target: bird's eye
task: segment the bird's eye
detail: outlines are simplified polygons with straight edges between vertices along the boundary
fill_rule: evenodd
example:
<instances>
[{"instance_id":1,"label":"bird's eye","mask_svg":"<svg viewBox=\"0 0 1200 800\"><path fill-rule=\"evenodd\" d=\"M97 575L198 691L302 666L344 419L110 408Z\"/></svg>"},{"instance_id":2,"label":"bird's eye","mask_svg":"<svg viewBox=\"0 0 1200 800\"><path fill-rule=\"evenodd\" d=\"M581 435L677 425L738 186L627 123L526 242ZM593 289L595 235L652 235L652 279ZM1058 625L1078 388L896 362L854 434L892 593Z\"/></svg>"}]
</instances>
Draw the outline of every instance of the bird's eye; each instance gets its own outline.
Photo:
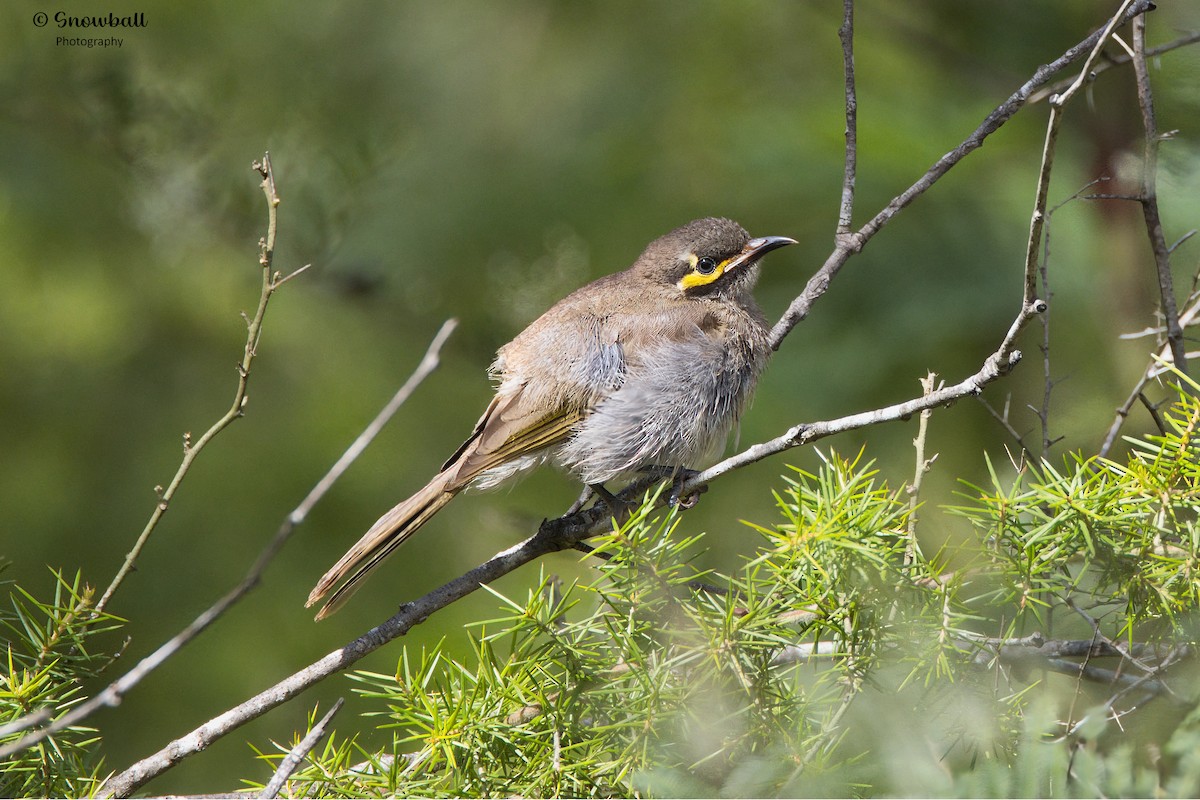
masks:
<instances>
[{"instance_id":1,"label":"bird's eye","mask_svg":"<svg viewBox=\"0 0 1200 800\"><path fill-rule=\"evenodd\" d=\"M696 272L703 275L710 275L717 269L717 263L712 257L704 257L699 259L695 267Z\"/></svg>"}]
</instances>

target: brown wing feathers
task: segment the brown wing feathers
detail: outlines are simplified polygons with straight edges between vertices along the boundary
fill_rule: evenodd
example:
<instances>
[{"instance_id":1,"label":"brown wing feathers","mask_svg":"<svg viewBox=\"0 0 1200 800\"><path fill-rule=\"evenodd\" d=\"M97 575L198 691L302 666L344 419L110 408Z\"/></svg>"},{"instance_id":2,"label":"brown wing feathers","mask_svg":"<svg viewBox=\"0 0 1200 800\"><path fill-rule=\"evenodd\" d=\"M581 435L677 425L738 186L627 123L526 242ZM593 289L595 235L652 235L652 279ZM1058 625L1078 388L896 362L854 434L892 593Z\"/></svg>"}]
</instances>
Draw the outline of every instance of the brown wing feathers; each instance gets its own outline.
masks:
<instances>
[{"instance_id":1,"label":"brown wing feathers","mask_svg":"<svg viewBox=\"0 0 1200 800\"><path fill-rule=\"evenodd\" d=\"M566 438L583 414L577 411L555 414L535 421L532 414L520 412L520 392L494 398L470 437L425 487L384 514L366 533L318 582L310 594L306 605L311 606L329 594L340 581L345 580L315 616L320 621L341 607L371 571L481 473L520 457L538 452Z\"/></svg>"}]
</instances>

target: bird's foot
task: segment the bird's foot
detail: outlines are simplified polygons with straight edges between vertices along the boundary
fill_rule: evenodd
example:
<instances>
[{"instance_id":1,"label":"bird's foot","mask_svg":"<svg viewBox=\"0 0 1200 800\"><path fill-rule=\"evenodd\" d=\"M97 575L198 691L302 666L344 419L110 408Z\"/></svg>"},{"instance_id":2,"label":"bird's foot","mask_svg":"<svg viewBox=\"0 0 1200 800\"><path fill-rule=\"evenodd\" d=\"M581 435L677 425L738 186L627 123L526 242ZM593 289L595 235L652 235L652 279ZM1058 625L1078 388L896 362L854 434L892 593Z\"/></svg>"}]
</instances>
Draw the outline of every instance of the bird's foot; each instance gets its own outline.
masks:
<instances>
[{"instance_id":1,"label":"bird's foot","mask_svg":"<svg viewBox=\"0 0 1200 800\"><path fill-rule=\"evenodd\" d=\"M671 489L668 495L668 505L675 505L684 510L692 508L698 503L700 495L708 490L707 485L702 485L687 494L683 494L684 485L697 476L699 471L681 468L675 475L672 481Z\"/></svg>"},{"instance_id":2,"label":"bird's foot","mask_svg":"<svg viewBox=\"0 0 1200 800\"><path fill-rule=\"evenodd\" d=\"M651 465L640 470L654 477L663 479L670 478L672 483L671 488L667 496L668 505L677 505L682 509L690 509L698 503L699 495L708 490L706 486L702 486L684 496L682 492L684 485L698 475L698 471L680 467L670 467Z\"/></svg>"}]
</instances>

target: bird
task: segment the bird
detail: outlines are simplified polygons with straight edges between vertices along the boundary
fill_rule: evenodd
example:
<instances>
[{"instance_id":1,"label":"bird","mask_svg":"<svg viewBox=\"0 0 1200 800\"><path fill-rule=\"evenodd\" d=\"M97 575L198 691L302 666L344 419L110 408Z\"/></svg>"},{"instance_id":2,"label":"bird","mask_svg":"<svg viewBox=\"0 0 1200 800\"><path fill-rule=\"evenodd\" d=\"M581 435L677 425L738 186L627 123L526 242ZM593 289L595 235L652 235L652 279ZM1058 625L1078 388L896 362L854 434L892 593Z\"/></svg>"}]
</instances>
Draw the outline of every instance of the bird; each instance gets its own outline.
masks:
<instances>
[{"instance_id":1,"label":"bird","mask_svg":"<svg viewBox=\"0 0 1200 800\"><path fill-rule=\"evenodd\" d=\"M628 269L594 280L559 301L499 350L489 372L497 385L495 393L470 435L423 488L385 513L316 584L307 601L308 608L329 596L315 617L321 620L340 608L370 572L465 488L488 489L549 460L608 498L604 484L654 466L679 473L717 454L748 403L771 352L768 324L753 295L763 255L797 241L784 235L752 238L740 224L725 218L696 219L652 241Z\"/></svg>"}]
</instances>

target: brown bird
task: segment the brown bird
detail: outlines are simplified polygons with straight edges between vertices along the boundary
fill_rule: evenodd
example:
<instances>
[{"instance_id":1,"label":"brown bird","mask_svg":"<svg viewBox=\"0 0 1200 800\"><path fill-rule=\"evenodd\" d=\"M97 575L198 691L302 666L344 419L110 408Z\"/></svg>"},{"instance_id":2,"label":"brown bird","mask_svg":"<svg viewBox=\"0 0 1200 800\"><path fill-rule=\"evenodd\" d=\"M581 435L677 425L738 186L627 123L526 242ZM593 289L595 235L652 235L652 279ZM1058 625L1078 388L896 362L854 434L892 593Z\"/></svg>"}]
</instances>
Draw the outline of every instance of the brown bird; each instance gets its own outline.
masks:
<instances>
[{"instance_id":1,"label":"brown bird","mask_svg":"<svg viewBox=\"0 0 1200 800\"><path fill-rule=\"evenodd\" d=\"M309 607L333 592L315 618L320 620L340 608L369 572L467 486L488 489L548 459L595 487L650 466L683 469L712 457L723 444L750 397L769 355L768 325L752 294L762 255L796 241L780 236L753 238L738 224L728 219L707 218L691 222L652 242L630 268L594 281L562 299L499 351L489 373L498 383L497 392L470 435L425 487L390 510L321 578L307 600Z\"/></svg>"}]
</instances>

